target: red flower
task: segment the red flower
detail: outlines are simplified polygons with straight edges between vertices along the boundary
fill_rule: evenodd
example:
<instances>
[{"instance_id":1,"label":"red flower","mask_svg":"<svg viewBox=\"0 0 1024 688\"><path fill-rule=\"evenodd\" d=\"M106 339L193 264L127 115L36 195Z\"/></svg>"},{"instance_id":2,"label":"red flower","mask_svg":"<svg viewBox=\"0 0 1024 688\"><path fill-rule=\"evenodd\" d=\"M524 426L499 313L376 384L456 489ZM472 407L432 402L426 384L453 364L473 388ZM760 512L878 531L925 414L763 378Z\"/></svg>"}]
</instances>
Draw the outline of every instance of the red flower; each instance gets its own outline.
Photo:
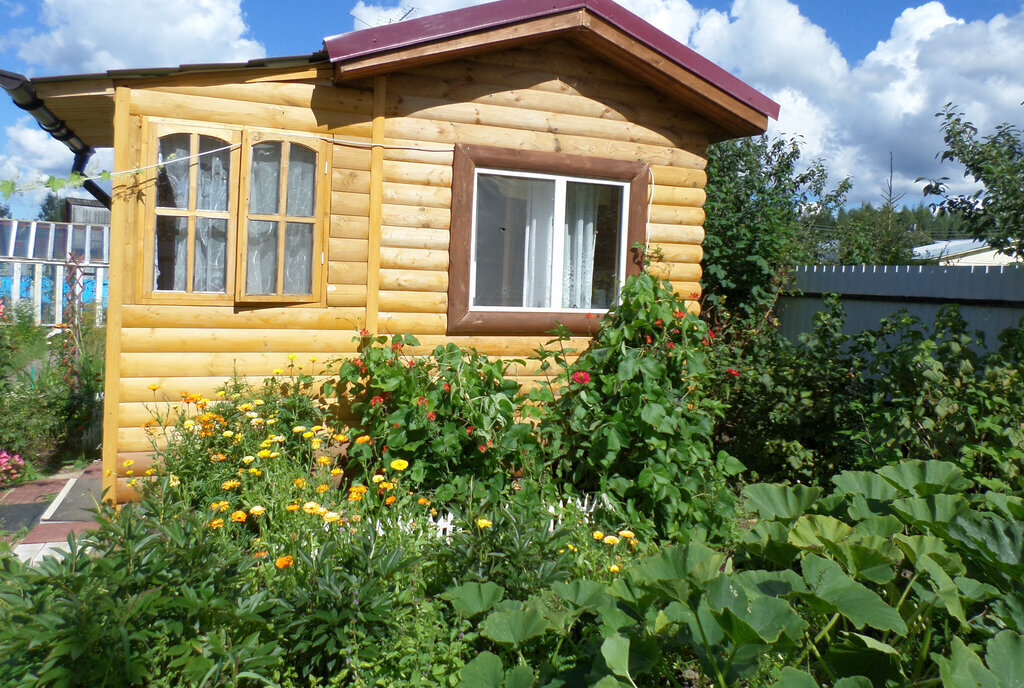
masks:
<instances>
[{"instance_id":1,"label":"red flower","mask_svg":"<svg viewBox=\"0 0 1024 688\"><path fill-rule=\"evenodd\" d=\"M674 349L675 347L674 343L672 342L668 342L667 344L667 348L670 349Z\"/></svg>"},{"instance_id":2,"label":"red flower","mask_svg":"<svg viewBox=\"0 0 1024 688\"><path fill-rule=\"evenodd\" d=\"M473 430L474 432L475 427L471 425L466 428L467 435L472 434Z\"/></svg>"},{"instance_id":3,"label":"red flower","mask_svg":"<svg viewBox=\"0 0 1024 688\"><path fill-rule=\"evenodd\" d=\"M593 313L586 313L585 316L586 319L596 319L597 315Z\"/></svg>"},{"instance_id":4,"label":"red flower","mask_svg":"<svg viewBox=\"0 0 1024 688\"><path fill-rule=\"evenodd\" d=\"M436 413L433 411L431 411L426 414L427 419L431 421L437 420L436 419Z\"/></svg>"},{"instance_id":5,"label":"red flower","mask_svg":"<svg viewBox=\"0 0 1024 688\"><path fill-rule=\"evenodd\" d=\"M572 374L572 381L581 384L589 384L591 377L589 373L584 371L578 371Z\"/></svg>"},{"instance_id":6,"label":"red flower","mask_svg":"<svg viewBox=\"0 0 1024 688\"><path fill-rule=\"evenodd\" d=\"M687 315L685 311L675 311L673 315L677 318L683 318Z\"/></svg>"},{"instance_id":7,"label":"red flower","mask_svg":"<svg viewBox=\"0 0 1024 688\"><path fill-rule=\"evenodd\" d=\"M360 337L368 337L370 334L368 330L369 329L364 328L360 329L359 333Z\"/></svg>"},{"instance_id":8,"label":"red flower","mask_svg":"<svg viewBox=\"0 0 1024 688\"><path fill-rule=\"evenodd\" d=\"M741 375L740 372L732 368L728 368L726 372L733 376L738 377Z\"/></svg>"},{"instance_id":9,"label":"red flower","mask_svg":"<svg viewBox=\"0 0 1024 688\"><path fill-rule=\"evenodd\" d=\"M715 337L715 335L713 331L709 329L708 332L708 337L713 340Z\"/></svg>"},{"instance_id":10,"label":"red flower","mask_svg":"<svg viewBox=\"0 0 1024 688\"><path fill-rule=\"evenodd\" d=\"M374 406L382 404L384 400L383 397L379 396L374 396L371 400L369 405Z\"/></svg>"},{"instance_id":11,"label":"red flower","mask_svg":"<svg viewBox=\"0 0 1024 688\"><path fill-rule=\"evenodd\" d=\"M478 448L481 453L486 453L487 450L487 446L483 444L480 444Z\"/></svg>"},{"instance_id":12,"label":"red flower","mask_svg":"<svg viewBox=\"0 0 1024 688\"><path fill-rule=\"evenodd\" d=\"M393 351L401 351L403 344L400 342L394 342L391 347Z\"/></svg>"},{"instance_id":13,"label":"red flower","mask_svg":"<svg viewBox=\"0 0 1024 688\"><path fill-rule=\"evenodd\" d=\"M702 344L706 346L710 345L711 342L710 342L708 338L703 338L701 341Z\"/></svg>"},{"instance_id":14,"label":"red flower","mask_svg":"<svg viewBox=\"0 0 1024 688\"><path fill-rule=\"evenodd\" d=\"M657 327L661 327L665 324L664 323L662 319L658 319L654 322Z\"/></svg>"},{"instance_id":15,"label":"red flower","mask_svg":"<svg viewBox=\"0 0 1024 688\"><path fill-rule=\"evenodd\" d=\"M428 403L426 398L421 396L420 396L417 401L418 406L419 405L425 405Z\"/></svg>"},{"instance_id":16,"label":"red flower","mask_svg":"<svg viewBox=\"0 0 1024 688\"><path fill-rule=\"evenodd\" d=\"M447 382L446 381L443 385L443 389L446 393L451 391L451 385Z\"/></svg>"},{"instance_id":17,"label":"red flower","mask_svg":"<svg viewBox=\"0 0 1024 688\"><path fill-rule=\"evenodd\" d=\"M414 367L415 363L415 359L411 359L407 361L407 367L410 367L408 368Z\"/></svg>"},{"instance_id":18,"label":"red flower","mask_svg":"<svg viewBox=\"0 0 1024 688\"><path fill-rule=\"evenodd\" d=\"M646 339L647 344L652 344L653 341L651 336L647 334Z\"/></svg>"}]
</instances>

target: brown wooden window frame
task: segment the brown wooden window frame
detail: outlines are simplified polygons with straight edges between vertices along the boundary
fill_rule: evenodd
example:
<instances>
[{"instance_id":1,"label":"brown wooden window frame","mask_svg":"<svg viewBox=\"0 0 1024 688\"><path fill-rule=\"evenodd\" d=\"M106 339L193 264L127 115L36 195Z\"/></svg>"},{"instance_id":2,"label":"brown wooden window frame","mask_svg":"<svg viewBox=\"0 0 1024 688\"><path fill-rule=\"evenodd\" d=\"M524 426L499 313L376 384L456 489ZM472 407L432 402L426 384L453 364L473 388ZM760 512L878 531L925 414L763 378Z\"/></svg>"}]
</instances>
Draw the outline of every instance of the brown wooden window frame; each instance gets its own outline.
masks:
<instances>
[{"instance_id":1,"label":"brown wooden window frame","mask_svg":"<svg viewBox=\"0 0 1024 688\"><path fill-rule=\"evenodd\" d=\"M579 335L593 331L593 312L521 310L489 310L485 307L471 307L470 280L477 167L506 171L517 171L625 182L628 186L627 215L627 245L626 275L639 274L643 267L643 258L632 246L646 243L646 217L650 173L647 163L457 143L454 150L450 234L447 333L470 335L544 334L560 324Z\"/></svg>"},{"instance_id":2,"label":"brown wooden window frame","mask_svg":"<svg viewBox=\"0 0 1024 688\"><path fill-rule=\"evenodd\" d=\"M160 138L175 134L220 138L234 146L230 151L229 194L228 211L215 213L194 210L197 158L190 160L190 209L158 209L156 195L158 168L147 169L139 224L141 235L137 251L137 289L140 304L182 303L217 306L233 305L326 306L326 288L327 218L329 213L331 162L329 142L292 132L256 127L222 125L152 117L147 118L144 155L151 165L157 162ZM313 219L287 216L283 211L275 218L282 221L313 222L313 248L311 256L311 294L271 294L251 295L245 293L245 253L246 249L251 152L254 143L278 141L302 145L317 152ZM192 292L195 217L228 217L225 292ZM189 228L186 291L155 289L155 249L157 216L187 216ZM281 172L286 181L287 167Z\"/></svg>"}]
</instances>

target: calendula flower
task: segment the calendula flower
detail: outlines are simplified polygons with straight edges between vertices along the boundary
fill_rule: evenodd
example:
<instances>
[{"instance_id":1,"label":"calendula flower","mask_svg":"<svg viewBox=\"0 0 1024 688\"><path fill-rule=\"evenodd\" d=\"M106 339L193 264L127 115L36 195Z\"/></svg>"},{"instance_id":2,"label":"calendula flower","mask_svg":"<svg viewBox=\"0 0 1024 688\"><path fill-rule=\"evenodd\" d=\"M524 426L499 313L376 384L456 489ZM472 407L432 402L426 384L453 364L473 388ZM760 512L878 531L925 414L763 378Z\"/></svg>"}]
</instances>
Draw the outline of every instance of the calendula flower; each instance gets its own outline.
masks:
<instances>
[{"instance_id":1,"label":"calendula flower","mask_svg":"<svg viewBox=\"0 0 1024 688\"><path fill-rule=\"evenodd\" d=\"M605 536L603 532L598 530L595 530L592 534L593 539L598 541L602 540Z\"/></svg>"},{"instance_id":2,"label":"calendula flower","mask_svg":"<svg viewBox=\"0 0 1024 688\"><path fill-rule=\"evenodd\" d=\"M253 557L256 558L260 558L264 557L268 555L268 552L265 550L261 550L263 551L258 551L254 553Z\"/></svg>"},{"instance_id":3,"label":"calendula flower","mask_svg":"<svg viewBox=\"0 0 1024 688\"><path fill-rule=\"evenodd\" d=\"M259 469L253 467L248 469L248 473L255 476L259 476L262 475L262 471Z\"/></svg>"},{"instance_id":4,"label":"calendula flower","mask_svg":"<svg viewBox=\"0 0 1024 688\"><path fill-rule=\"evenodd\" d=\"M260 516L266 514L266 508L257 504L256 506L252 506L249 510L249 514L256 516Z\"/></svg>"},{"instance_id":5,"label":"calendula flower","mask_svg":"<svg viewBox=\"0 0 1024 688\"><path fill-rule=\"evenodd\" d=\"M322 444L322 440L319 438L315 438L311 440L311 445L310 445L313 450L316 450L320 448Z\"/></svg>"},{"instance_id":6,"label":"calendula flower","mask_svg":"<svg viewBox=\"0 0 1024 688\"><path fill-rule=\"evenodd\" d=\"M480 518L476 520L476 524L479 528L484 529L492 527L493 523L489 520L484 518Z\"/></svg>"},{"instance_id":7,"label":"calendula flower","mask_svg":"<svg viewBox=\"0 0 1024 688\"><path fill-rule=\"evenodd\" d=\"M330 475L335 476L337 476L342 475L343 471L340 467L335 467L330 470Z\"/></svg>"},{"instance_id":8,"label":"calendula flower","mask_svg":"<svg viewBox=\"0 0 1024 688\"><path fill-rule=\"evenodd\" d=\"M302 505L302 509L306 514L314 514L320 510L321 506L320 504L314 501L309 501Z\"/></svg>"},{"instance_id":9,"label":"calendula flower","mask_svg":"<svg viewBox=\"0 0 1024 688\"><path fill-rule=\"evenodd\" d=\"M363 493L350 492L348 496L348 501L353 502L361 501L363 497Z\"/></svg>"},{"instance_id":10,"label":"calendula flower","mask_svg":"<svg viewBox=\"0 0 1024 688\"><path fill-rule=\"evenodd\" d=\"M310 430L314 432L318 432L324 429L323 426L319 425L315 425L310 428Z\"/></svg>"},{"instance_id":11,"label":"calendula flower","mask_svg":"<svg viewBox=\"0 0 1024 688\"><path fill-rule=\"evenodd\" d=\"M322 517L324 521L328 523L332 523L338 521L341 517L337 512L331 511L327 511Z\"/></svg>"},{"instance_id":12,"label":"calendula flower","mask_svg":"<svg viewBox=\"0 0 1024 688\"><path fill-rule=\"evenodd\" d=\"M383 481L384 481L384 476L379 474L375 474L370 480L374 483L379 483Z\"/></svg>"},{"instance_id":13,"label":"calendula flower","mask_svg":"<svg viewBox=\"0 0 1024 688\"><path fill-rule=\"evenodd\" d=\"M321 465L329 465L333 460L328 456L324 455L317 458L316 462Z\"/></svg>"},{"instance_id":14,"label":"calendula flower","mask_svg":"<svg viewBox=\"0 0 1024 688\"><path fill-rule=\"evenodd\" d=\"M364 444L370 441L371 440L370 436L366 435L362 435L355 440L356 444Z\"/></svg>"},{"instance_id":15,"label":"calendula flower","mask_svg":"<svg viewBox=\"0 0 1024 688\"><path fill-rule=\"evenodd\" d=\"M252 463L255 461L255 457L251 455L247 455L242 458L242 462L247 465Z\"/></svg>"},{"instance_id":16,"label":"calendula flower","mask_svg":"<svg viewBox=\"0 0 1024 688\"><path fill-rule=\"evenodd\" d=\"M214 511L224 511L228 508L229 504L227 501L222 500L211 503L210 509Z\"/></svg>"},{"instance_id":17,"label":"calendula flower","mask_svg":"<svg viewBox=\"0 0 1024 688\"><path fill-rule=\"evenodd\" d=\"M123 462L123 465L126 469L134 464L134 460L130 459L128 459Z\"/></svg>"},{"instance_id":18,"label":"calendula flower","mask_svg":"<svg viewBox=\"0 0 1024 688\"><path fill-rule=\"evenodd\" d=\"M300 507L301 506L297 503L292 502L294 503L291 503L286 506L286 510L292 512L297 511Z\"/></svg>"},{"instance_id":19,"label":"calendula flower","mask_svg":"<svg viewBox=\"0 0 1024 688\"><path fill-rule=\"evenodd\" d=\"M430 500L424 497L420 497L417 501L418 504L422 506L431 504Z\"/></svg>"},{"instance_id":20,"label":"calendula flower","mask_svg":"<svg viewBox=\"0 0 1024 688\"><path fill-rule=\"evenodd\" d=\"M207 524L210 528L215 530L222 527L224 524L224 518L217 518L212 520Z\"/></svg>"},{"instance_id":21,"label":"calendula flower","mask_svg":"<svg viewBox=\"0 0 1024 688\"><path fill-rule=\"evenodd\" d=\"M214 462L219 462L223 461L227 459L226 455L219 453L215 453L211 455L210 460Z\"/></svg>"},{"instance_id":22,"label":"calendula flower","mask_svg":"<svg viewBox=\"0 0 1024 688\"><path fill-rule=\"evenodd\" d=\"M379 485L379 490L389 490L394 489L395 485L389 481L382 481Z\"/></svg>"},{"instance_id":23,"label":"calendula flower","mask_svg":"<svg viewBox=\"0 0 1024 688\"><path fill-rule=\"evenodd\" d=\"M297 358L296 354L288 354L287 358L289 361L293 361Z\"/></svg>"},{"instance_id":24,"label":"calendula flower","mask_svg":"<svg viewBox=\"0 0 1024 688\"><path fill-rule=\"evenodd\" d=\"M390 462L390 466L393 470L398 471L403 471L407 469L409 465L409 461L402 459L396 459Z\"/></svg>"},{"instance_id":25,"label":"calendula flower","mask_svg":"<svg viewBox=\"0 0 1024 688\"><path fill-rule=\"evenodd\" d=\"M612 573L617 573L621 570L619 566L615 564L613 564L608 567L608 570Z\"/></svg>"},{"instance_id":26,"label":"calendula flower","mask_svg":"<svg viewBox=\"0 0 1024 688\"><path fill-rule=\"evenodd\" d=\"M367 492L368 488L363 485L351 485L349 491L353 493L363 494Z\"/></svg>"},{"instance_id":27,"label":"calendula flower","mask_svg":"<svg viewBox=\"0 0 1024 688\"><path fill-rule=\"evenodd\" d=\"M153 384L148 385L148 389L155 392L156 391L161 388L161 385L155 383Z\"/></svg>"},{"instance_id":28,"label":"calendula flower","mask_svg":"<svg viewBox=\"0 0 1024 688\"><path fill-rule=\"evenodd\" d=\"M306 426L301 425L297 425L292 428L292 432L296 434L300 434L306 432L307 430Z\"/></svg>"},{"instance_id":29,"label":"calendula flower","mask_svg":"<svg viewBox=\"0 0 1024 688\"><path fill-rule=\"evenodd\" d=\"M335 441L340 443L348 441L348 436L344 434L336 434L331 438Z\"/></svg>"},{"instance_id":30,"label":"calendula flower","mask_svg":"<svg viewBox=\"0 0 1024 688\"><path fill-rule=\"evenodd\" d=\"M293 486L300 488L305 488L307 483L305 479L300 477L293 480Z\"/></svg>"},{"instance_id":31,"label":"calendula flower","mask_svg":"<svg viewBox=\"0 0 1024 688\"><path fill-rule=\"evenodd\" d=\"M231 515L231 520L235 522L245 522L247 517L246 511L236 510Z\"/></svg>"},{"instance_id":32,"label":"calendula flower","mask_svg":"<svg viewBox=\"0 0 1024 688\"><path fill-rule=\"evenodd\" d=\"M627 539L636 537L632 531L627 529L623 529L618 532L619 536Z\"/></svg>"},{"instance_id":33,"label":"calendula flower","mask_svg":"<svg viewBox=\"0 0 1024 688\"><path fill-rule=\"evenodd\" d=\"M260 458L269 458L271 454L272 453L270 449L262 449L256 454Z\"/></svg>"},{"instance_id":34,"label":"calendula flower","mask_svg":"<svg viewBox=\"0 0 1024 688\"><path fill-rule=\"evenodd\" d=\"M394 495L387 497L385 500L385 505L390 505L394 503L397 499Z\"/></svg>"},{"instance_id":35,"label":"calendula flower","mask_svg":"<svg viewBox=\"0 0 1024 688\"><path fill-rule=\"evenodd\" d=\"M222 432L222 436L226 438L230 438L234 436L234 432L230 430L224 430L226 431Z\"/></svg>"},{"instance_id":36,"label":"calendula flower","mask_svg":"<svg viewBox=\"0 0 1024 688\"><path fill-rule=\"evenodd\" d=\"M194 420L191 419L187 420L183 423L183 428L187 429L191 428L195 426L195 424Z\"/></svg>"},{"instance_id":37,"label":"calendula flower","mask_svg":"<svg viewBox=\"0 0 1024 688\"><path fill-rule=\"evenodd\" d=\"M275 368L272 372L273 375L280 375L284 373L283 369L279 368Z\"/></svg>"},{"instance_id":38,"label":"calendula flower","mask_svg":"<svg viewBox=\"0 0 1024 688\"><path fill-rule=\"evenodd\" d=\"M271 452L270 453L269 458L276 458L280 457L281 453L277 451L273 451Z\"/></svg>"},{"instance_id":39,"label":"calendula flower","mask_svg":"<svg viewBox=\"0 0 1024 688\"><path fill-rule=\"evenodd\" d=\"M310 439L314 437L315 433L311 431L307 431L302 433L302 437L305 439Z\"/></svg>"},{"instance_id":40,"label":"calendula flower","mask_svg":"<svg viewBox=\"0 0 1024 688\"><path fill-rule=\"evenodd\" d=\"M224 481L221 487L225 490L230 490L235 488L240 487L241 483L239 480L233 480Z\"/></svg>"},{"instance_id":41,"label":"calendula flower","mask_svg":"<svg viewBox=\"0 0 1024 688\"><path fill-rule=\"evenodd\" d=\"M179 478L174 474L169 474L169 487L176 487L180 486L181 482Z\"/></svg>"},{"instance_id":42,"label":"calendula flower","mask_svg":"<svg viewBox=\"0 0 1024 688\"><path fill-rule=\"evenodd\" d=\"M294 562L293 555L283 555L285 556L278 557L275 561L275 565L277 569L282 569L287 568L292 566Z\"/></svg>"},{"instance_id":43,"label":"calendula flower","mask_svg":"<svg viewBox=\"0 0 1024 688\"><path fill-rule=\"evenodd\" d=\"M323 483L324 484L319 484L315 490L319 493L323 493L329 490L330 488L329 484Z\"/></svg>"},{"instance_id":44,"label":"calendula flower","mask_svg":"<svg viewBox=\"0 0 1024 688\"><path fill-rule=\"evenodd\" d=\"M617 536L613 535L606 535L602 540L603 544L612 545L619 544L620 540Z\"/></svg>"}]
</instances>

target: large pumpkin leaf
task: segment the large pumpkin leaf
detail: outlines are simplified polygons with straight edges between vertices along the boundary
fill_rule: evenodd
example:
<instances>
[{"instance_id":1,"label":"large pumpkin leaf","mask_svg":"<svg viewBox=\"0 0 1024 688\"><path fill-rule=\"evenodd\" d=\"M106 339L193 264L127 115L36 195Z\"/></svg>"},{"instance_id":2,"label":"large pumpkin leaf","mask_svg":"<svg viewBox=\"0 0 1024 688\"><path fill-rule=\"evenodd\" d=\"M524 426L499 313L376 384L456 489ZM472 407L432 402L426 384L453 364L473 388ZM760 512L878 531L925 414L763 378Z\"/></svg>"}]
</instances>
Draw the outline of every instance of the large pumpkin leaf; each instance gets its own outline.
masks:
<instances>
[{"instance_id":1,"label":"large pumpkin leaf","mask_svg":"<svg viewBox=\"0 0 1024 688\"><path fill-rule=\"evenodd\" d=\"M756 594L749 596L744 587L732 576L722 575L709 585L705 597L707 606L727 637L737 646L747 644L761 644L770 645L778 642L784 632L793 641L799 638L807 624L789 605L784 599Z\"/></svg>"},{"instance_id":2,"label":"large pumpkin leaf","mask_svg":"<svg viewBox=\"0 0 1024 688\"><path fill-rule=\"evenodd\" d=\"M964 477L961 470L954 464L942 461L927 461L913 460L883 467L876 472L897 487L907 490L920 497L926 497L941 493L958 493L970 487L973 483Z\"/></svg>"},{"instance_id":3,"label":"large pumpkin leaf","mask_svg":"<svg viewBox=\"0 0 1024 688\"><path fill-rule=\"evenodd\" d=\"M966 511L969 507L967 500L962 495L936 494L923 498L906 498L894 500L891 504L892 510L906 521L927 531L932 529L942 532L945 525L958 515Z\"/></svg>"},{"instance_id":4,"label":"large pumpkin leaf","mask_svg":"<svg viewBox=\"0 0 1024 688\"><path fill-rule=\"evenodd\" d=\"M547 621L539 611L531 607L520 610L512 611L497 611L490 614L480 625L480 631L483 636L497 643L518 647L532 638L543 634L548 626Z\"/></svg>"},{"instance_id":5,"label":"large pumpkin leaf","mask_svg":"<svg viewBox=\"0 0 1024 688\"><path fill-rule=\"evenodd\" d=\"M1024 575L1024 523L1005 519L991 513L969 512L952 520L947 529L951 539L1007 575L1018 579Z\"/></svg>"},{"instance_id":6,"label":"large pumpkin leaf","mask_svg":"<svg viewBox=\"0 0 1024 688\"><path fill-rule=\"evenodd\" d=\"M907 631L905 623L897 611L875 593L846 575L837 563L809 553L802 561L802 571L811 593L797 593L814 608L824 611L838 612L847 618L859 629L866 625L881 630L890 630L902 636Z\"/></svg>"},{"instance_id":7,"label":"large pumpkin leaf","mask_svg":"<svg viewBox=\"0 0 1024 688\"><path fill-rule=\"evenodd\" d=\"M800 516L793 525L788 537L790 543L802 549L820 549L826 546L826 543L840 543L852 534L853 530L850 526L837 519L828 516L814 515Z\"/></svg>"},{"instance_id":8,"label":"large pumpkin leaf","mask_svg":"<svg viewBox=\"0 0 1024 688\"><path fill-rule=\"evenodd\" d=\"M1000 633L988 641L986 645L986 662L995 679L1002 688L1024 688L1024 637L1008 630Z\"/></svg>"},{"instance_id":9,"label":"large pumpkin leaf","mask_svg":"<svg viewBox=\"0 0 1024 688\"><path fill-rule=\"evenodd\" d=\"M775 484L753 484L743 488L743 495L748 499L748 505L756 510L763 519L772 519L791 520L805 513L817 500L821 492L820 488L801 485L790 486Z\"/></svg>"},{"instance_id":10,"label":"large pumpkin leaf","mask_svg":"<svg viewBox=\"0 0 1024 688\"><path fill-rule=\"evenodd\" d=\"M533 671L530 667L523 664L520 664L505 673L505 680L504 684L505 688L533 688L535 680L535 676Z\"/></svg>"},{"instance_id":11,"label":"large pumpkin leaf","mask_svg":"<svg viewBox=\"0 0 1024 688\"><path fill-rule=\"evenodd\" d=\"M888 502L899 495L898 489L890 482L877 473L864 471L845 471L832 477L832 481L842 493L849 495L860 495L866 499L881 502Z\"/></svg>"},{"instance_id":12,"label":"large pumpkin leaf","mask_svg":"<svg viewBox=\"0 0 1024 688\"><path fill-rule=\"evenodd\" d=\"M595 581L579 580L569 583L557 582L552 585L552 590L564 601L577 608L585 610L596 610L601 604L609 599L605 586Z\"/></svg>"},{"instance_id":13,"label":"large pumpkin leaf","mask_svg":"<svg viewBox=\"0 0 1024 688\"><path fill-rule=\"evenodd\" d=\"M451 588L441 593L440 598L450 601L456 612L468 619L489 610L503 598L504 588L490 581L482 583L472 582Z\"/></svg>"},{"instance_id":14,"label":"large pumpkin leaf","mask_svg":"<svg viewBox=\"0 0 1024 688\"><path fill-rule=\"evenodd\" d=\"M503 665L500 659L492 653L484 651L463 667L459 672L460 680L456 688L500 688L504 679Z\"/></svg>"},{"instance_id":15,"label":"large pumpkin leaf","mask_svg":"<svg viewBox=\"0 0 1024 688\"><path fill-rule=\"evenodd\" d=\"M928 555L935 561L940 564L949 575L962 575L966 570L960 555L948 549L946 541L940 538L932 536L909 536L897 535L894 539L895 543L907 556L911 562L916 566L921 557Z\"/></svg>"},{"instance_id":16,"label":"large pumpkin leaf","mask_svg":"<svg viewBox=\"0 0 1024 688\"><path fill-rule=\"evenodd\" d=\"M633 683L629 670L629 650L630 642L628 638L616 633L606 637L601 646L601 652L609 669L617 676L625 678Z\"/></svg>"},{"instance_id":17,"label":"large pumpkin leaf","mask_svg":"<svg viewBox=\"0 0 1024 688\"><path fill-rule=\"evenodd\" d=\"M704 583L716 577L727 557L699 543L692 543L683 547L675 547L666 549L661 553L650 558L634 570L637 580L647 582L688 578L698 583Z\"/></svg>"},{"instance_id":18,"label":"large pumpkin leaf","mask_svg":"<svg viewBox=\"0 0 1024 688\"><path fill-rule=\"evenodd\" d=\"M819 688L819 685L810 674L796 669L792 667L785 667L780 674L780 680L773 684L770 688Z\"/></svg>"}]
</instances>

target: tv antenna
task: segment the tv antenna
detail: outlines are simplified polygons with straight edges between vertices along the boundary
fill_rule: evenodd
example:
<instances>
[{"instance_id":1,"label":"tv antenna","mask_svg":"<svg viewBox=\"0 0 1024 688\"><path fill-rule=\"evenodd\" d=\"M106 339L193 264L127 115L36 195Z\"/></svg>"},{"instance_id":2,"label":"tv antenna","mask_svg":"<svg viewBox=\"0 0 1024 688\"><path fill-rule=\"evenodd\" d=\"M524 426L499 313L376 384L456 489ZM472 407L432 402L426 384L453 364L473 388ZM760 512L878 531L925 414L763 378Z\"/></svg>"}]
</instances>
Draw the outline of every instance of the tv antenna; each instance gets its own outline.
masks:
<instances>
[{"instance_id":1,"label":"tv antenna","mask_svg":"<svg viewBox=\"0 0 1024 688\"><path fill-rule=\"evenodd\" d=\"M375 21L375 24L371 24L362 19L351 12L348 13L356 21L364 25L368 28L375 28L385 24L389 24L404 21L419 9L413 6L402 8L398 8L403 12L397 18L387 13L379 14Z\"/></svg>"}]
</instances>

